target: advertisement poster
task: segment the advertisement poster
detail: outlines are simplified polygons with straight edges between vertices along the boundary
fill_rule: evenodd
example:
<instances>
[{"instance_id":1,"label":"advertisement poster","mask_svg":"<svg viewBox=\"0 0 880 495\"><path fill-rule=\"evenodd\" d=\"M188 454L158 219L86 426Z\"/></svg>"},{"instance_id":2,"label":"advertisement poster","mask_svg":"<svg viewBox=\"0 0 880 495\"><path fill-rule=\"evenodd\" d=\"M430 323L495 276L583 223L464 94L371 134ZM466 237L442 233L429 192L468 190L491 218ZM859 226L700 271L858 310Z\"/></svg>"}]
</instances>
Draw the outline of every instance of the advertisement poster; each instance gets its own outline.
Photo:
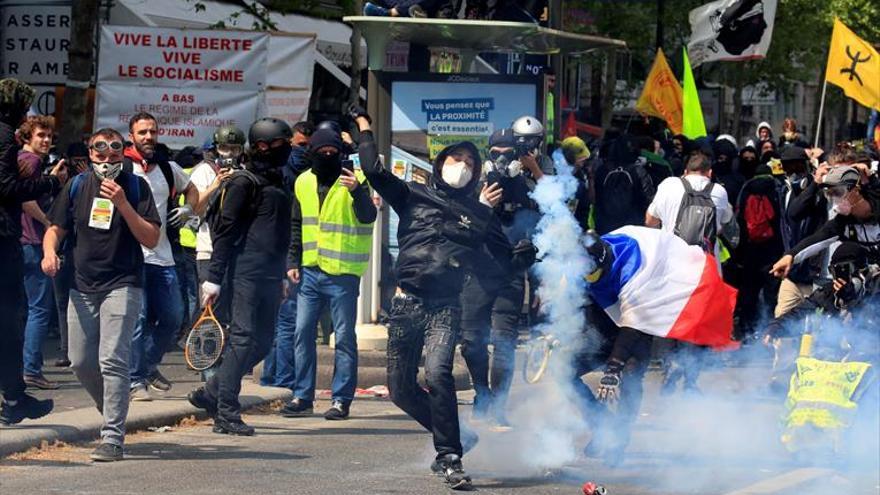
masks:
<instances>
[{"instance_id":1,"label":"advertisement poster","mask_svg":"<svg viewBox=\"0 0 880 495\"><path fill-rule=\"evenodd\" d=\"M11 5L0 7L0 78L13 77L30 84L63 85L67 79L69 38L72 19L69 5Z\"/></svg>"},{"instance_id":2,"label":"advertisement poster","mask_svg":"<svg viewBox=\"0 0 880 495\"><path fill-rule=\"evenodd\" d=\"M392 85L392 146L413 155L422 167L431 170L430 164L445 146L463 141L471 141L484 153L488 147L488 139L495 130L508 127L512 121L523 115L536 115L538 106L536 83L471 82L423 81L395 81ZM466 79L459 76L450 76L450 78Z\"/></svg>"}]
</instances>

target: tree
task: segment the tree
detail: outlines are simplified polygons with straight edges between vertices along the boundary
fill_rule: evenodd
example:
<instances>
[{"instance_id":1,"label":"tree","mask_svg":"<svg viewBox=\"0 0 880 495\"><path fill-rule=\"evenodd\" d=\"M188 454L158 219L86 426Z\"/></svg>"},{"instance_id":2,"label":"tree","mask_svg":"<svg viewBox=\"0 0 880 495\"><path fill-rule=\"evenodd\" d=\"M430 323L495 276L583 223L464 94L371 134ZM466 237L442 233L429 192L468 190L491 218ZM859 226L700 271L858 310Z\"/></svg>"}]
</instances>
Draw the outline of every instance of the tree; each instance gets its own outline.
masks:
<instances>
[{"instance_id":1,"label":"tree","mask_svg":"<svg viewBox=\"0 0 880 495\"><path fill-rule=\"evenodd\" d=\"M70 33L70 43L68 53L69 72L64 92L62 107L62 116L59 134L59 148L65 150L70 143L80 141L83 133L86 128L86 122L88 91L91 81L94 54L93 45L99 10L99 0L81 0L73 3L71 10L71 17L73 22Z\"/></svg>"}]
</instances>

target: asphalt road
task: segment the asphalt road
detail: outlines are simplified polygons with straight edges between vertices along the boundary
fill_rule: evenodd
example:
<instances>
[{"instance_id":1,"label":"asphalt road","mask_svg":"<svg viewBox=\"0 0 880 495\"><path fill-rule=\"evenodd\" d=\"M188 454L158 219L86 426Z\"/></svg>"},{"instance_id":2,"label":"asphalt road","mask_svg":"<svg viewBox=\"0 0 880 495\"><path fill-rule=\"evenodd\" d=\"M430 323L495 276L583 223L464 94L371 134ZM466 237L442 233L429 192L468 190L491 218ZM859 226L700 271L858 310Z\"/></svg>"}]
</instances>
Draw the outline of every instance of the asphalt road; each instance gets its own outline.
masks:
<instances>
[{"instance_id":1,"label":"asphalt road","mask_svg":"<svg viewBox=\"0 0 880 495\"><path fill-rule=\"evenodd\" d=\"M775 429L779 399L752 393L747 404L742 398L763 370L737 368L709 370L700 381L705 395L687 401L680 395L660 397L657 390L657 375L649 375L644 402L623 465L613 468L578 454L587 438L581 430L566 430L567 412L555 406L553 388L517 384L512 399L514 432L493 432L484 425L472 423L482 437L476 449L465 457L465 468L473 475L478 492L490 494L579 494L581 484L589 479L604 484L610 495L708 494L880 494L880 468L872 456L866 465L845 470L827 465L808 467L793 462L779 446ZM94 445L68 447L0 462L0 494L80 494L103 493L128 494L286 494L434 494L449 491L427 469L433 456L430 437L387 400L361 400L354 403L352 420L329 423L322 418L286 419L270 413L249 414L244 419L257 427L257 437L245 438L215 435L207 423L175 428L168 432L130 435L124 462L106 465L90 464L88 454ZM555 459L566 459L551 470L540 466ZM471 407L462 404L460 413L467 421ZM327 402L319 402L316 412L323 412Z\"/></svg>"}]
</instances>

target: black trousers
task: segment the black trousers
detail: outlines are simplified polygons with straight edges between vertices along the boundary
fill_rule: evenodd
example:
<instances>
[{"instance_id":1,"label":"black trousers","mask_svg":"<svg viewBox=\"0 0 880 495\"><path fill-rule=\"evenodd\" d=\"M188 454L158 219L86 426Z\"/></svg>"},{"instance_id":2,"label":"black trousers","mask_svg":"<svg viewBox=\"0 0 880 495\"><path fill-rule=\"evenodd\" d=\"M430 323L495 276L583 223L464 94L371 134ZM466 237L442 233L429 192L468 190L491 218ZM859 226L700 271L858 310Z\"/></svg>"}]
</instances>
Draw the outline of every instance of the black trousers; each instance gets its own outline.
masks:
<instances>
[{"instance_id":1,"label":"black trousers","mask_svg":"<svg viewBox=\"0 0 880 495\"><path fill-rule=\"evenodd\" d=\"M4 263L0 277L0 390L6 400L16 400L24 394L26 386L23 380L23 342L28 310L24 281L24 266L22 250L18 238L0 238L0 260Z\"/></svg>"},{"instance_id":2,"label":"black trousers","mask_svg":"<svg viewBox=\"0 0 880 495\"><path fill-rule=\"evenodd\" d=\"M270 349L274 335L275 325L282 294L281 280L259 280L237 279L231 290L231 319L226 343L221 362L216 367L216 371L206 384L206 390L211 398L216 399L218 408L218 416L228 421L237 421L241 419L241 406L238 399L243 376L266 356Z\"/></svg>"},{"instance_id":3,"label":"black trousers","mask_svg":"<svg viewBox=\"0 0 880 495\"><path fill-rule=\"evenodd\" d=\"M509 392L515 368L515 352L518 334L518 329L525 291L524 274L516 273L502 280L492 280L471 275L466 280L463 288L461 300L461 352L467 364L475 391L477 401L491 401L496 410L503 411ZM490 383L490 362L488 348L490 341L493 346Z\"/></svg>"},{"instance_id":4,"label":"black trousers","mask_svg":"<svg viewBox=\"0 0 880 495\"><path fill-rule=\"evenodd\" d=\"M587 308L589 325L586 330L585 341L596 345L589 345L576 356L574 366L576 371L572 381L575 392L582 401L586 417L591 419L592 443L604 449L620 451L626 448L630 440L632 426L637 418L643 394L643 381L650 359L652 343L652 336L637 331L633 329L617 327L613 322L597 304L592 304ZM610 356L627 363L621 376L620 397L615 411L611 411L606 405L599 402L581 377L591 371L604 370Z\"/></svg>"},{"instance_id":5,"label":"black trousers","mask_svg":"<svg viewBox=\"0 0 880 495\"><path fill-rule=\"evenodd\" d=\"M452 372L455 347L458 336L461 315L457 300L440 301L427 301L411 296L396 296L392 301L389 324L387 380L392 401L433 435L434 447L439 457L448 454L463 455L462 451L455 385ZM417 383L418 370L423 348L426 352L424 369L428 392Z\"/></svg>"}]
</instances>

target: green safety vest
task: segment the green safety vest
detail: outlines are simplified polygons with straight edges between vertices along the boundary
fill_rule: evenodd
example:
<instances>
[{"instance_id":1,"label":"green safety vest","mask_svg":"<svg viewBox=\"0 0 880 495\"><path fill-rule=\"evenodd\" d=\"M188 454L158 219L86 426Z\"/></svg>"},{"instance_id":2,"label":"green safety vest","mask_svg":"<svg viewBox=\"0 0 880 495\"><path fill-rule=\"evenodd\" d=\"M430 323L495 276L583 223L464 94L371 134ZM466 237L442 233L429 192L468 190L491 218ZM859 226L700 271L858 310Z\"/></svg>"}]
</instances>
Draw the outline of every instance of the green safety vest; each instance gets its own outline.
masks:
<instances>
[{"instance_id":1,"label":"green safety vest","mask_svg":"<svg viewBox=\"0 0 880 495\"><path fill-rule=\"evenodd\" d=\"M295 194L300 206L302 217L302 267L317 267L331 275L349 274L360 276L367 270L372 241L373 224L359 222L354 212L353 199L349 191L337 181L330 188L323 202L319 207L318 187L317 178L311 170L307 170L298 177L295 184ZM360 170L356 170L355 175L361 184L366 183L366 178Z\"/></svg>"},{"instance_id":2,"label":"green safety vest","mask_svg":"<svg viewBox=\"0 0 880 495\"><path fill-rule=\"evenodd\" d=\"M184 226L179 229L179 242L182 247L195 249L196 245L196 236L197 232L188 227ZM179 195L179 205L182 206L185 204L185 195ZM194 167L184 170L187 175L191 175Z\"/></svg>"}]
</instances>

